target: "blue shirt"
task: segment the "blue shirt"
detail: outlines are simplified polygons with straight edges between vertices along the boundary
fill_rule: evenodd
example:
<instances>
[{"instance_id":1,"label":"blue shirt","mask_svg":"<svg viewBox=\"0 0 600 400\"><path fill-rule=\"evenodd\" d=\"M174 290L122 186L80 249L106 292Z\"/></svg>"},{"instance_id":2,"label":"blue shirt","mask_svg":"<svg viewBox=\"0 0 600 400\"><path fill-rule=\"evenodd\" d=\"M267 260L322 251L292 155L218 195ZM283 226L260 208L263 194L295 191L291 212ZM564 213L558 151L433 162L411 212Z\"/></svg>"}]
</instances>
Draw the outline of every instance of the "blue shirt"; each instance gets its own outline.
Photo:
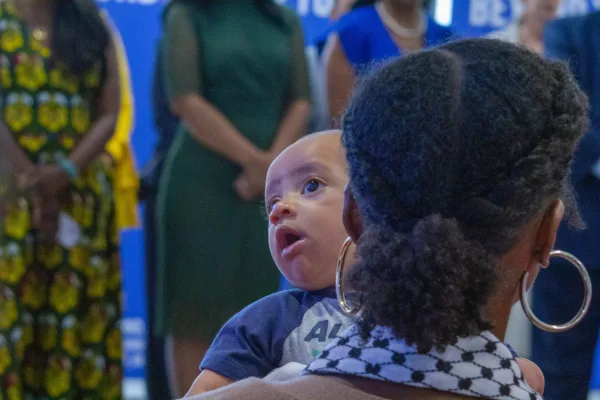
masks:
<instances>
[{"instance_id":1,"label":"blue shirt","mask_svg":"<svg viewBox=\"0 0 600 400\"><path fill-rule=\"evenodd\" d=\"M403 52L394 41L380 17L375 6L365 6L356 9L345 15L331 27L327 34L337 33L343 50L349 62L353 67L356 73L362 73L370 64L379 62L403 55ZM427 19L427 29L425 35L424 47L430 47L447 42L455 36L451 29L438 24L428 14ZM325 35L318 40L318 46L324 43Z\"/></svg>"},{"instance_id":2,"label":"blue shirt","mask_svg":"<svg viewBox=\"0 0 600 400\"><path fill-rule=\"evenodd\" d=\"M308 364L334 339L353 323L353 318L346 315L339 308L333 287L311 292L294 289L272 294L248 306L229 320L220 331L206 354L201 364L201 369L208 369L235 381L250 377L264 377L273 370L290 362Z\"/></svg>"}]
</instances>

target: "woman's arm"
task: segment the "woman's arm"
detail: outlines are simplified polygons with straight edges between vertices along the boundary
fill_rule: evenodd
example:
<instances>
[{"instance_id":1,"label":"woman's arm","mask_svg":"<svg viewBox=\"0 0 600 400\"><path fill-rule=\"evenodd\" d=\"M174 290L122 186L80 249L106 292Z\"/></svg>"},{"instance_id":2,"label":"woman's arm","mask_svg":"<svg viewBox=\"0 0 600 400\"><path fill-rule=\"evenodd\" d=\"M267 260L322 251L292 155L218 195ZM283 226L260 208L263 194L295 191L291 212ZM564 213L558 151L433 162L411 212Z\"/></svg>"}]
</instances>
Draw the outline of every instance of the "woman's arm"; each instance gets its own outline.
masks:
<instances>
[{"instance_id":1,"label":"woman's arm","mask_svg":"<svg viewBox=\"0 0 600 400\"><path fill-rule=\"evenodd\" d=\"M298 19L296 19L292 35L292 50L293 58L290 88L288 96L289 101L286 112L282 120L270 150L273 157L277 156L282 151L306 133L306 127L310 112L310 87L307 62L305 52L302 28Z\"/></svg>"},{"instance_id":2,"label":"woman's arm","mask_svg":"<svg viewBox=\"0 0 600 400\"><path fill-rule=\"evenodd\" d=\"M105 146L114 133L120 106L120 97L119 74L115 47L111 40L106 50L106 78L100 91L97 108L94 113L96 117L87 133L71 153L68 158L77 171L83 169L105 151ZM70 173L60 165L47 165L39 167L39 188L42 196L47 199L54 198L61 195L68 185Z\"/></svg>"},{"instance_id":3,"label":"woman's arm","mask_svg":"<svg viewBox=\"0 0 600 400\"><path fill-rule=\"evenodd\" d=\"M338 35L334 34L328 40L324 52L324 57L326 68L326 74L329 112L331 120L332 128L338 128L340 125L340 119L350 98L355 81L355 74L345 54L340 42Z\"/></svg>"},{"instance_id":4,"label":"woman's arm","mask_svg":"<svg viewBox=\"0 0 600 400\"><path fill-rule=\"evenodd\" d=\"M242 167L246 167L258 162L262 158L266 160L267 156L236 129L218 109L197 94L182 95L171 102L171 109L188 125L191 135L203 145Z\"/></svg>"},{"instance_id":5,"label":"woman's arm","mask_svg":"<svg viewBox=\"0 0 600 400\"><path fill-rule=\"evenodd\" d=\"M2 122L0 122L0 149L3 155L8 161L14 176L21 176L30 173L36 167L29 159L24 151L17 143L6 125Z\"/></svg>"},{"instance_id":6,"label":"woman's arm","mask_svg":"<svg viewBox=\"0 0 600 400\"><path fill-rule=\"evenodd\" d=\"M196 379L191 387L185 397L190 397L221 388L230 384L235 381L207 369L204 369L199 375Z\"/></svg>"},{"instance_id":7,"label":"woman's arm","mask_svg":"<svg viewBox=\"0 0 600 400\"><path fill-rule=\"evenodd\" d=\"M201 64L198 41L194 28L184 5L173 5L168 12L164 42L164 66L167 94L172 111L181 118L188 125L191 135L200 143L238 165L245 167L254 163L264 157L263 152L238 131L232 123L216 108L201 96L201 87L200 76Z\"/></svg>"},{"instance_id":8,"label":"woman's arm","mask_svg":"<svg viewBox=\"0 0 600 400\"><path fill-rule=\"evenodd\" d=\"M112 40L106 50L106 54L107 72L105 81L99 95L99 99L97 109L95 113L96 117L92 124L90 129L70 155L69 159L78 170L84 168L91 162L104 152L107 143L114 133L120 107L120 85L118 65L116 51L114 44Z\"/></svg>"}]
</instances>

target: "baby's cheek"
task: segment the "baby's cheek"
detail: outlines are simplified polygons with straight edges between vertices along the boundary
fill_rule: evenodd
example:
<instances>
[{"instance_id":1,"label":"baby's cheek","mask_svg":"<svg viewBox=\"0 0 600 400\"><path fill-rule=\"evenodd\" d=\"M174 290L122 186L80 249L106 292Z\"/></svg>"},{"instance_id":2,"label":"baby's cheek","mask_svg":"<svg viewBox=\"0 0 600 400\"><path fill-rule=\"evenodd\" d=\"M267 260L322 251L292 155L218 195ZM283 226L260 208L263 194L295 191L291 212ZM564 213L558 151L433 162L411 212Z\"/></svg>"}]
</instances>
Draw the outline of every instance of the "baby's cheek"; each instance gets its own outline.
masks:
<instances>
[{"instance_id":1,"label":"baby's cheek","mask_svg":"<svg viewBox=\"0 0 600 400\"><path fill-rule=\"evenodd\" d=\"M270 232L269 231L268 242L268 243L271 255L274 257L275 257L276 247L276 241L273 234Z\"/></svg>"}]
</instances>

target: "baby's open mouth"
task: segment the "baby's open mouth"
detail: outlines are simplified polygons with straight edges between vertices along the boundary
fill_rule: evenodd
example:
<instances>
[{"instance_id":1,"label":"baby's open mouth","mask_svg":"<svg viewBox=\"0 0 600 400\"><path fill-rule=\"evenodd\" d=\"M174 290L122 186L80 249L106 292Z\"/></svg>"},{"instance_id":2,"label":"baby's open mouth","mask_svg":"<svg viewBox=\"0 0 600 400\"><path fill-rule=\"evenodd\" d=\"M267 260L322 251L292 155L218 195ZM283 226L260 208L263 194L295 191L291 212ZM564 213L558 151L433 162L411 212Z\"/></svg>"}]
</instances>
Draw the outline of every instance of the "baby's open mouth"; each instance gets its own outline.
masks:
<instances>
[{"instance_id":1,"label":"baby's open mouth","mask_svg":"<svg viewBox=\"0 0 600 400\"><path fill-rule=\"evenodd\" d=\"M276 235L276 239L278 248L282 256L287 258L297 255L300 251L305 238L303 234L287 226L281 226L277 228Z\"/></svg>"},{"instance_id":2,"label":"baby's open mouth","mask_svg":"<svg viewBox=\"0 0 600 400\"><path fill-rule=\"evenodd\" d=\"M292 245L301 239L300 235L299 235L295 233L286 233L284 239L284 247L286 248Z\"/></svg>"}]
</instances>

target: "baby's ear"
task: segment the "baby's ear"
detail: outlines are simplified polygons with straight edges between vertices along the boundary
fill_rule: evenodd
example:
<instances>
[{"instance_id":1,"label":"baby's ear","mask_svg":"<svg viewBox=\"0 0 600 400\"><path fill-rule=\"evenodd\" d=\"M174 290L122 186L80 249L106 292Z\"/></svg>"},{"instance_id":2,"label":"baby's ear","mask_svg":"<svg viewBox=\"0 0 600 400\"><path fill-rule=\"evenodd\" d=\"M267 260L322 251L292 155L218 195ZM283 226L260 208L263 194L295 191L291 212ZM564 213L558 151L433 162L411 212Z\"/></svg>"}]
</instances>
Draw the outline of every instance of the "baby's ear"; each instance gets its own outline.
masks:
<instances>
[{"instance_id":1,"label":"baby's ear","mask_svg":"<svg viewBox=\"0 0 600 400\"><path fill-rule=\"evenodd\" d=\"M517 358L516 360L523 373L525 381L530 387L541 395L543 395L545 386L545 378L540 368L536 364L529 360L524 358Z\"/></svg>"}]
</instances>

